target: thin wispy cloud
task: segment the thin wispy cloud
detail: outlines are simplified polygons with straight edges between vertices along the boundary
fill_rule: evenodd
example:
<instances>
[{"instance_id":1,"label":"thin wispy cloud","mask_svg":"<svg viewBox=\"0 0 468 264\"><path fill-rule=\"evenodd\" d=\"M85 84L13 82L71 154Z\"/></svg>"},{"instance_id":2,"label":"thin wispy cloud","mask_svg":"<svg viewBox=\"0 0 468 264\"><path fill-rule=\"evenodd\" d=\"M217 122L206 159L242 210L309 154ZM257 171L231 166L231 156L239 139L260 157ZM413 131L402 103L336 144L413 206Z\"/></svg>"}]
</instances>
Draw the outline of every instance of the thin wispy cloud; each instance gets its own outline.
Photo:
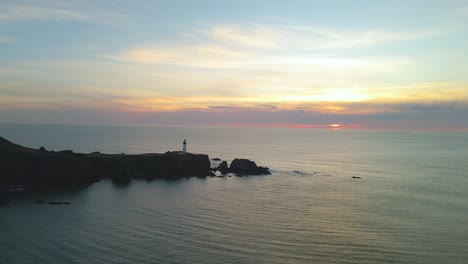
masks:
<instances>
[{"instance_id":1,"label":"thin wispy cloud","mask_svg":"<svg viewBox=\"0 0 468 264\"><path fill-rule=\"evenodd\" d=\"M63 9L55 8L47 8L36 6L14 6L16 5L11 6L7 5L8 6L3 6L4 11L0 11L0 21L17 20L70 20L89 21L92 19L84 14L77 12Z\"/></svg>"},{"instance_id":2,"label":"thin wispy cloud","mask_svg":"<svg viewBox=\"0 0 468 264\"><path fill-rule=\"evenodd\" d=\"M455 10L455 13L459 15L468 15L468 5L464 5L466 6L461 6Z\"/></svg>"},{"instance_id":3,"label":"thin wispy cloud","mask_svg":"<svg viewBox=\"0 0 468 264\"><path fill-rule=\"evenodd\" d=\"M184 42L202 42L202 44L190 44L158 43L150 47L130 49L119 55L112 55L111 57L127 61L160 64L174 64L197 67L242 67L246 65L265 64L319 64L339 64L351 62L340 58L325 58L317 53L318 51L360 48L368 46L389 44L434 37L441 33L436 31L406 32L387 32L383 30L373 30L361 32L344 32L316 27L288 26L234 25L230 24L217 26L203 30L205 38L200 40L199 29L184 34ZM187 40L187 36L194 36L197 41Z\"/></svg>"},{"instance_id":4,"label":"thin wispy cloud","mask_svg":"<svg viewBox=\"0 0 468 264\"><path fill-rule=\"evenodd\" d=\"M403 42L430 38L438 36L442 34L442 32L437 30L398 32L387 31L382 29L374 29L360 32L352 31L343 31L325 28L309 26L286 26L284 30L289 32L293 31L287 39L290 41L296 42L305 49L312 50L318 50L347 49L360 48L372 46L395 44Z\"/></svg>"},{"instance_id":5,"label":"thin wispy cloud","mask_svg":"<svg viewBox=\"0 0 468 264\"><path fill-rule=\"evenodd\" d=\"M107 90L111 93L148 98L162 96L196 95L201 96L211 95L222 97L227 96L235 98L246 96L258 101L294 98L313 100L362 100L372 95L372 87L366 87L364 81L373 79L377 81L387 75L397 74L413 67L414 62L405 58L389 57L321 58L295 59L281 57L260 61L234 65L232 61L225 61L210 65L211 68L203 67L183 56L175 58L181 63L191 64L174 65L145 63L107 62L93 63L82 61L42 61L13 65L15 69L0 71L4 78L0 88L14 87L27 90L33 76L36 87L44 92L53 94L58 90L63 89L81 92ZM28 80L17 79L25 74L32 77ZM76 87L92 87L85 90Z\"/></svg>"},{"instance_id":6,"label":"thin wispy cloud","mask_svg":"<svg viewBox=\"0 0 468 264\"><path fill-rule=\"evenodd\" d=\"M151 48L136 49L127 51L122 55L108 57L113 58L120 59L125 61L146 63L159 64L172 64L199 67L217 67L224 63L225 64L229 64L229 62L236 63L242 60L254 57L254 55L250 53L215 44L208 44L204 45L186 45L170 46L170 45L150 47Z\"/></svg>"},{"instance_id":7,"label":"thin wispy cloud","mask_svg":"<svg viewBox=\"0 0 468 264\"><path fill-rule=\"evenodd\" d=\"M317 67L319 72L324 67L331 67L338 72L342 69L365 69L370 72L381 71L387 71L394 67L400 68L411 63L411 58L380 56L377 63L375 58L340 56L324 56L318 51L347 48L354 48L385 43L388 41L397 42L433 37L436 32L423 32L393 33L380 30L365 32L358 34L346 34L341 32L309 27L289 26L281 26L270 27L255 25L221 25L203 31L205 38L200 40L199 29L184 35L184 40L188 44L177 44L169 42L150 45L146 47L130 49L116 55L106 55L108 57L122 61L165 65L169 64L197 68L213 68L224 69L228 68L257 69L264 68L275 69L283 69L286 65L290 69L304 71L298 68L306 66ZM194 36L198 41L188 41L186 36Z\"/></svg>"},{"instance_id":8,"label":"thin wispy cloud","mask_svg":"<svg viewBox=\"0 0 468 264\"><path fill-rule=\"evenodd\" d=\"M120 13L108 11L96 5L91 5L92 9L91 10L89 5L80 5L80 2L40 1L41 2L17 1L19 2L0 3L0 23L14 22L19 21L63 21L76 21L97 24L116 24L117 22L121 23L127 16Z\"/></svg>"},{"instance_id":9,"label":"thin wispy cloud","mask_svg":"<svg viewBox=\"0 0 468 264\"><path fill-rule=\"evenodd\" d=\"M216 26L213 28L209 29L205 32L213 41L230 46L240 46L250 48L275 48L280 44L283 34L280 30L258 25L247 25L249 26L241 25L231 24L229 25Z\"/></svg>"}]
</instances>

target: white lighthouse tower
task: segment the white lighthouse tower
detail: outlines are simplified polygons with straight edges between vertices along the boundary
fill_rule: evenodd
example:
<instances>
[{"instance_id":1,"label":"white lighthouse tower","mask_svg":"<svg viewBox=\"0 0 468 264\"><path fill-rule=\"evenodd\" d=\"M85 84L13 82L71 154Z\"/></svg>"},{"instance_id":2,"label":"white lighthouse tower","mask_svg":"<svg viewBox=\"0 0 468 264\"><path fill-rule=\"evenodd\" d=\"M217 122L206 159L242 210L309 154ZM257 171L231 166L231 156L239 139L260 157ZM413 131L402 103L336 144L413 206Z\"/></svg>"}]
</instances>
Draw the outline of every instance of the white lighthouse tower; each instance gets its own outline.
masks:
<instances>
[{"instance_id":1,"label":"white lighthouse tower","mask_svg":"<svg viewBox=\"0 0 468 264\"><path fill-rule=\"evenodd\" d=\"M182 148L183 153L186 153L186 146L187 144L185 139L184 138L183 145L183 150Z\"/></svg>"}]
</instances>

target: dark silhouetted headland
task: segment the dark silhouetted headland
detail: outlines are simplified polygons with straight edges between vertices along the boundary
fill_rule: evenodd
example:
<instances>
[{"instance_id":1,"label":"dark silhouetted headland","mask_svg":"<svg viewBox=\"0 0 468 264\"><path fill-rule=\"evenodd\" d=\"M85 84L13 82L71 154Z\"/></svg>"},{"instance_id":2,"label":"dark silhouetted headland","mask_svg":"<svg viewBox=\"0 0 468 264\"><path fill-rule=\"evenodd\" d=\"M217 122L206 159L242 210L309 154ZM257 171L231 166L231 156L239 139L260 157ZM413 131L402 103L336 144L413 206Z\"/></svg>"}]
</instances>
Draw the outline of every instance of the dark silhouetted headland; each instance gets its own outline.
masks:
<instances>
[{"instance_id":1,"label":"dark silhouetted headland","mask_svg":"<svg viewBox=\"0 0 468 264\"><path fill-rule=\"evenodd\" d=\"M214 175L208 155L179 152L153 153L133 155L117 154L103 154L96 152L88 154L78 153L68 150L55 152L49 151L42 147L38 150L20 146L0 137L0 185L1 189L29 188L33 189L73 187L89 185L103 178L109 178L118 183L127 183L136 178L149 179L163 178L168 179L178 179L188 177L205 177ZM232 172L241 175L251 174L256 175L269 173L267 168L257 167L255 162L243 159L235 159L231 164L231 168L226 168L223 172Z\"/></svg>"}]
</instances>

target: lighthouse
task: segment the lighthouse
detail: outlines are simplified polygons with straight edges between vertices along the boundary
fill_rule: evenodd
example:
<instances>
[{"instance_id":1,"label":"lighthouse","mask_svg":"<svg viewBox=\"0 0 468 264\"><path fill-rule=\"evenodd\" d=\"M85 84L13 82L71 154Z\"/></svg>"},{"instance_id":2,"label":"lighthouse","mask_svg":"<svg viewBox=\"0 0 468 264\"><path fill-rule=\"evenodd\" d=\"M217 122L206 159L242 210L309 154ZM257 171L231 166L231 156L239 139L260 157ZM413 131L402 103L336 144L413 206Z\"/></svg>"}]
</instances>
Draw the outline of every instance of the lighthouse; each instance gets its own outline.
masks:
<instances>
[{"instance_id":1,"label":"lighthouse","mask_svg":"<svg viewBox=\"0 0 468 264\"><path fill-rule=\"evenodd\" d=\"M184 138L183 145L183 150L182 148L183 153L186 153L186 146L187 144L185 139Z\"/></svg>"}]
</instances>

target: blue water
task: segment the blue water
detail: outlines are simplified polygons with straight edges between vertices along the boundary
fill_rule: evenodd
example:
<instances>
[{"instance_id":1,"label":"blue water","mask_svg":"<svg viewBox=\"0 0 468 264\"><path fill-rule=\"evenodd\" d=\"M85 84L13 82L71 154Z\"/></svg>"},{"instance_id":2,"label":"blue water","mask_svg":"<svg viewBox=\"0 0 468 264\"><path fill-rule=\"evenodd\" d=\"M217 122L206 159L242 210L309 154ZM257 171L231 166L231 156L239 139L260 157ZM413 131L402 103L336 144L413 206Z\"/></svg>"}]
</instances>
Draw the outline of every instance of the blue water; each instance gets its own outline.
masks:
<instances>
[{"instance_id":1,"label":"blue water","mask_svg":"<svg viewBox=\"0 0 468 264\"><path fill-rule=\"evenodd\" d=\"M229 161L236 157L253 159L260 165L269 166L274 174L266 176L234 177L199 179L195 178L176 181L134 181L127 187L113 185L110 181L104 180L88 188L71 192L24 194L0 210L0 263L389 263L468 263L468 133L459 132L350 131L282 128L164 127L131 127L0 124L0 135L16 143L35 148L42 146L52 150L70 149L80 152L135 153L179 150L185 137L190 152L203 153ZM55 206L33 204L34 199L70 201L71 205ZM363 179L351 179L354 174Z\"/></svg>"}]
</instances>

